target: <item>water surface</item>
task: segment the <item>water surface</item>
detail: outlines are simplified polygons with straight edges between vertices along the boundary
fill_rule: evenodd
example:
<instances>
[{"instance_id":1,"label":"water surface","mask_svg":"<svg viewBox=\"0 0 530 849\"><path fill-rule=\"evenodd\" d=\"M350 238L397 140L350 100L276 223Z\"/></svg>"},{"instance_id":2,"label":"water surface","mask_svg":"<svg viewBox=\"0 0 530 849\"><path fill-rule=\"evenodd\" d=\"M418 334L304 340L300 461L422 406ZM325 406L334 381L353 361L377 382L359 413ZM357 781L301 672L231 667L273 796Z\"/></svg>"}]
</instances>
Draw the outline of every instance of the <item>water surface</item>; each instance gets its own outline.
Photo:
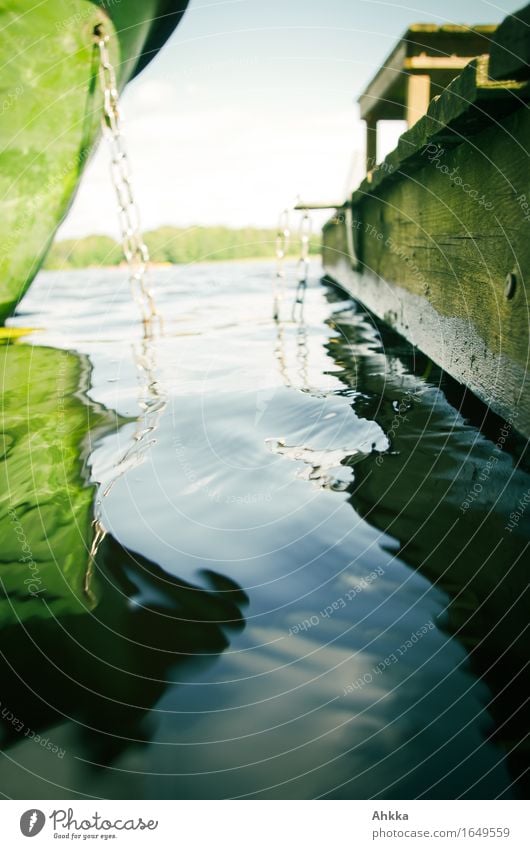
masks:
<instances>
[{"instance_id":1,"label":"water surface","mask_svg":"<svg viewBox=\"0 0 530 849\"><path fill-rule=\"evenodd\" d=\"M1 348L4 434L0 623L2 744L0 792L14 798L517 798L527 792L528 553L530 481L512 425L489 416L413 348L380 328L344 295L319 283L316 262L303 314L291 319L293 286L288 282L279 323L272 320L270 263L209 264L155 270L157 300L165 325L151 340L143 338L123 270L41 274L10 326L38 329ZM94 560L90 556L95 515L107 532Z\"/></svg>"}]
</instances>

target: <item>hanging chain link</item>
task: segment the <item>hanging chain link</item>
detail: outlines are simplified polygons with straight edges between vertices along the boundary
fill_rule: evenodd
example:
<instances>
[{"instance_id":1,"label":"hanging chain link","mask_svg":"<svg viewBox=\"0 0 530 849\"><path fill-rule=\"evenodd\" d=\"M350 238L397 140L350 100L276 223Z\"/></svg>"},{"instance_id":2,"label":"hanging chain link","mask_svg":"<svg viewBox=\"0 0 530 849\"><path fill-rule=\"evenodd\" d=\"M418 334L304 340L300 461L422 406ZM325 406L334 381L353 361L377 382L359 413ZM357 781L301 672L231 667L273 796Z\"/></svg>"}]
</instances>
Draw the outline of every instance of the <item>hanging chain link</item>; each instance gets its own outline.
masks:
<instances>
[{"instance_id":1,"label":"hanging chain link","mask_svg":"<svg viewBox=\"0 0 530 849\"><path fill-rule=\"evenodd\" d=\"M97 47L99 51L99 79L104 98L102 122L103 133L107 138L111 154L111 173L118 203L123 255L128 265L132 294L140 309L144 329L141 351L135 351L135 359L141 386L140 408L141 412L131 444L114 468L110 479L96 498L94 518L92 522L93 535L84 582L84 592L92 603L96 600L91 587L96 566L96 558L99 548L107 533L102 521L103 501L119 478L129 469L141 463L154 440L154 434L167 403L167 397L156 376L157 369L154 357L152 323L157 314L153 297L147 282L147 276L150 258L149 253L141 232L139 215L133 192L129 162L123 143L115 72L107 48L109 36L103 35L98 27L95 33Z\"/></svg>"},{"instance_id":2,"label":"hanging chain link","mask_svg":"<svg viewBox=\"0 0 530 849\"><path fill-rule=\"evenodd\" d=\"M298 282L295 299L292 311L292 319L295 320L296 306L300 306L300 319L303 319L303 314L305 295L309 270L309 253L310 241L312 230L312 220L307 210L302 217L299 229L300 251L300 257L297 264L297 276Z\"/></svg>"},{"instance_id":3,"label":"hanging chain link","mask_svg":"<svg viewBox=\"0 0 530 849\"><path fill-rule=\"evenodd\" d=\"M167 405L167 392L157 377L158 369L155 354L154 339L151 334L145 332L139 349L134 348L134 356L140 388L139 404L141 412L137 419L135 429L129 446L113 466L107 482L101 481L95 501L94 516L92 523L93 538L89 553L84 585L84 592L90 600L95 601L91 586L96 566L96 558L100 546L107 534L103 521L103 508L104 500L109 494L116 483L125 474L143 463L149 451L156 441L155 434Z\"/></svg>"},{"instance_id":4,"label":"hanging chain link","mask_svg":"<svg viewBox=\"0 0 530 849\"><path fill-rule=\"evenodd\" d=\"M302 318L309 268L309 257L310 241L312 230L312 220L306 209L301 219L299 230L300 256L296 266L297 288L292 310L292 321L296 320L296 306L300 307L300 318ZM279 320L285 273L285 259L288 251L291 234L289 222L289 209L285 209L280 213L276 241L276 267L274 289L273 317L275 321Z\"/></svg>"},{"instance_id":5,"label":"hanging chain link","mask_svg":"<svg viewBox=\"0 0 530 849\"><path fill-rule=\"evenodd\" d=\"M274 287L274 293L273 316L274 320L278 320L280 312L281 301L283 293L283 282L285 275L284 262L289 246L290 239L289 214L289 210L285 209L280 213L276 241L276 269Z\"/></svg>"},{"instance_id":6,"label":"hanging chain link","mask_svg":"<svg viewBox=\"0 0 530 849\"><path fill-rule=\"evenodd\" d=\"M312 228L311 219L306 209L300 223L299 231L300 249L300 257L297 264L297 283L296 296L292 311L292 321L297 323L296 350L297 371L301 381L293 383L289 371L285 335L285 322L281 320L280 310L285 276L285 261L291 237L290 220L290 209L286 208L280 213L276 239L276 269L274 283L274 306L273 317L276 323L276 343L274 351L282 381L286 387L292 387L307 391L309 387L309 352L306 326L303 313L305 292L309 267L309 251ZM300 305L298 319L296 315L296 305Z\"/></svg>"},{"instance_id":7,"label":"hanging chain link","mask_svg":"<svg viewBox=\"0 0 530 849\"><path fill-rule=\"evenodd\" d=\"M276 257L277 261L276 272L276 276L280 278L284 278L284 261L288 250L290 238L289 217L289 209L284 209L280 215L278 225L278 230L276 240Z\"/></svg>"},{"instance_id":8,"label":"hanging chain link","mask_svg":"<svg viewBox=\"0 0 530 849\"><path fill-rule=\"evenodd\" d=\"M299 229L300 247L300 257L298 262L297 273L299 283L307 282L309 266L309 251L310 239L312 231L312 224L310 216L306 211L301 220Z\"/></svg>"},{"instance_id":9,"label":"hanging chain link","mask_svg":"<svg viewBox=\"0 0 530 849\"><path fill-rule=\"evenodd\" d=\"M102 34L99 27L96 32L96 42L99 52L99 79L104 98L102 122L103 132L107 139L111 155L111 173L118 203L123 255L128 265L132 294L140 309L144 325L148 325L156 315L155 303L147 281L147 275L150 258L141 230L139 214L133 191L129 160L124 146L118 100L119 95L114 68L110 59L108 48L109 36Z\"/></svg>"}]
</instances>

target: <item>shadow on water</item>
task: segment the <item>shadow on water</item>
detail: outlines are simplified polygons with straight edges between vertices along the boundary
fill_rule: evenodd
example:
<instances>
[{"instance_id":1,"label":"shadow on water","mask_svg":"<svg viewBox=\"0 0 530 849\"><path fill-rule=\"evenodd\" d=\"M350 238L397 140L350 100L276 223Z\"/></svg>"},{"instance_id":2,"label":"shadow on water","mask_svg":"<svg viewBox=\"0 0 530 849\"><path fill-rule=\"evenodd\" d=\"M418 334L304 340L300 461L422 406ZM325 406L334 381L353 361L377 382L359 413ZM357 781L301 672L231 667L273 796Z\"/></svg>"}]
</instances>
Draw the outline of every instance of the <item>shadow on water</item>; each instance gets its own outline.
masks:
<instances>
[{"instance_id":1,"label":"shadow on water","mask_svg":"<svg viewBox=\"0 0 530 849\"><path fill-rule=\"evenodd\" d=\"M377 422L391 442L388 452L371 454L355 465L354 479L348 488L350 504L362 518L400 542L396 555L447 594L450 600L439 624L465 646L469 666L476 677L486 682L491 692L487 707L495 726L487 736L504 750L512 778L526 798L530 787L529 778L530 744L529 681L530 641L528 632L530 515L530 476L525 470L526 460L512 423L492 417L478 401L404 341L373 321L352 322L350 305L345 305L344 313L335 312L330 324L338 333L330 338L329 349L341 368L337 375L347 388L360 390L352 406L358 416ZM332 303L345 297L330 285L327 296ZM483 424L481 431L469 422Z\"/></svg>"},{"instance_id":2,"label":"shadow on water","mask_svg":"<svg viewBox=\"0 0 530 849\"><path fill-rule=\"evenodd\" d=\"M24 719L25 725L40 733L68 718L75 723L79 749L92 763L107 765L129 745L148 741L150 734L149 713L169 685L178 684L179 676L192 674L191 668L183 673L183 667L203 667L212 663L229 644L229 633L245 626L241 608L247 597L234 583L212 571L204 571L203 576L208 589L172 578L148 559L127 550L109 536L99 548L97 569L103 587L101 600L90 613L41 622L30 620L22 626L11 626L2 632L2 704L9 705L9 711ZM12 723L7 723L4 746L20 741L20 734ZM27 672L27 680L22 680L21 669Z\"/></svg>"},{"instance_id":3,"label":"shadow on water","mask_svg":"<svg viewBox=\"0 0 530 849\"><path fill-rule=\"evenodd\" d=\"M114 472L118 450L112 434L132 433L132 420L117 417L104 379L114 378L117 350L107 341L95 346L100 378L83 355L18 343L0 347L3 431L0 501L0 680L1 790L15 798L59 798L88 795L122 798L314 798L425 798L517 796L527 794L528 604L527 548L530 530L530 480L511 427L491 417L480 430L481 413L435 367L334 290L308 289L308 324L255 322L255 316L270 315L268 270L249 274L246 266L214 270L225 282L202 303L195 294L214 272L198 269L182 289L166 287L167 297L189 312L186 329L203 333L168 335L161 347L169 397L147 463L122 462L125 471L106 502L105 516L116 537L105 537L93 568L89 563L95 491L90 482L100 446L106 447L100 464ZM432 626L413 649L378 675L372 673L424 624ZM114 296L114 277L94 285L102 313ZM75 310L70 279L58 277L57 300ZM91 303L79 305L77 336L89 317L102 321ZM256 373L241 374L251 345ZM350 686L366 673L374 682L365 688ZM132 366L123 391L136 392ZM119 313L112 316L115 337L123 331ZM89 393L107 399L107 408L89 400ZM197 575L197 562L213 567Z\"/></svg>"},{"instance_id":4,"label":"shadow on water","mask_svg":"<svg viewBox=\"0 0 530 849\"><path fill-rule=\"evenodd\" d=\"M148 559L126 549L110 536L104 539L89 569L94 487L88 484L87 458L96 439L120 427L122 419L86 399L90 370L87 358L49 348L11 344L0 348L3 375L2 412L4 439L2 458L0 610L0 729L2 747L12 768L17 765L23 773L38 772L38 755L44 749L64 758L65 721L70 721L66 737L75 739L75 750L90 763L108 765L125 748L150 740L149 712L169 685L175 686L185 666L189 677L194 667L211 664L228 645L230 633L245 627L241 609L248 599L234 582L210 569L202 571L203 587L172 577ZM44 782L43 795L60 795L60 783ZM17 754L12 760L8 753L17 745Z\"/></svg>"}]
</instances>

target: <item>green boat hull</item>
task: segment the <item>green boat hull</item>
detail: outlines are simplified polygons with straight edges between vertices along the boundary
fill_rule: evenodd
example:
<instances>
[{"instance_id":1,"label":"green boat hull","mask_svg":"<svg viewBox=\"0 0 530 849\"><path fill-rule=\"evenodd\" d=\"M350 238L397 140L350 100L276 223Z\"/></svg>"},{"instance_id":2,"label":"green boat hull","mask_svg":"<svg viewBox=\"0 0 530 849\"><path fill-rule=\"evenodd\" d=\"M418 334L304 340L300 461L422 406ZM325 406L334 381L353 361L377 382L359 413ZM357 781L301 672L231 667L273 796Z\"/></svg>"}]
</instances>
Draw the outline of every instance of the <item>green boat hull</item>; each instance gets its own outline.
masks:
<instances>
[{"instance_id":1,"label":"green boat hull","mask_svg":"<svg viewBox=\"0 0 530 849\"><path fill-rule=\"evenodd\" d=\"M85 166L99 135L103 101L98 80L98 53L94 32L97 26L110 36L109 51L121 88L150 61L178 23L186 6L186 0L177 3L166 0L49 0L36 5L30 0L8 0L0 6L0 27L2 31L0 99L0 204L2 213L3 237L0 249L0 323L13 312L41 266L58 227L68 212Z\"/></svg>"}]
</instances>

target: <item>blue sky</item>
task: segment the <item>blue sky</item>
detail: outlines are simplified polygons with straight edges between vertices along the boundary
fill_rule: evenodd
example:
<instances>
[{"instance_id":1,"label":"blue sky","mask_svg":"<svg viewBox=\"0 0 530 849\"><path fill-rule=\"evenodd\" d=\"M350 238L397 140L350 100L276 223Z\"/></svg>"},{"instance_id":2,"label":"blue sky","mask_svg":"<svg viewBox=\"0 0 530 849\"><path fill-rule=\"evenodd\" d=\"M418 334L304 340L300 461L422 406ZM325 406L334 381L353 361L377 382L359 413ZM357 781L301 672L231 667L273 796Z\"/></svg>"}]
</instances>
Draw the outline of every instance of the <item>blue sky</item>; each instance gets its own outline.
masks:
<instances>
[{"instance_id":1,"label":"blue sky","mask_svg":"<svg viewBox=\"0 0 530 849\"><path fill-rule=\"evenodd\" d=\"M166 224L276 225L278 211L300 195L309 200L341 200L350 184L362 175L364 126L358 119L356 98L407 26L412 22L495 23L522 5L522 1L450 0L411 0L410 5L374 0L192 0L182 22L160 54L127 89L123 97L126 137L144 229ZM87 168L78 197L61 231L62 237L101 232L117 235L116 214L109 177L107 151L102 147ZM387 127L382 141L389 148L398 128Z\"/></svg>"}]
</instances>

